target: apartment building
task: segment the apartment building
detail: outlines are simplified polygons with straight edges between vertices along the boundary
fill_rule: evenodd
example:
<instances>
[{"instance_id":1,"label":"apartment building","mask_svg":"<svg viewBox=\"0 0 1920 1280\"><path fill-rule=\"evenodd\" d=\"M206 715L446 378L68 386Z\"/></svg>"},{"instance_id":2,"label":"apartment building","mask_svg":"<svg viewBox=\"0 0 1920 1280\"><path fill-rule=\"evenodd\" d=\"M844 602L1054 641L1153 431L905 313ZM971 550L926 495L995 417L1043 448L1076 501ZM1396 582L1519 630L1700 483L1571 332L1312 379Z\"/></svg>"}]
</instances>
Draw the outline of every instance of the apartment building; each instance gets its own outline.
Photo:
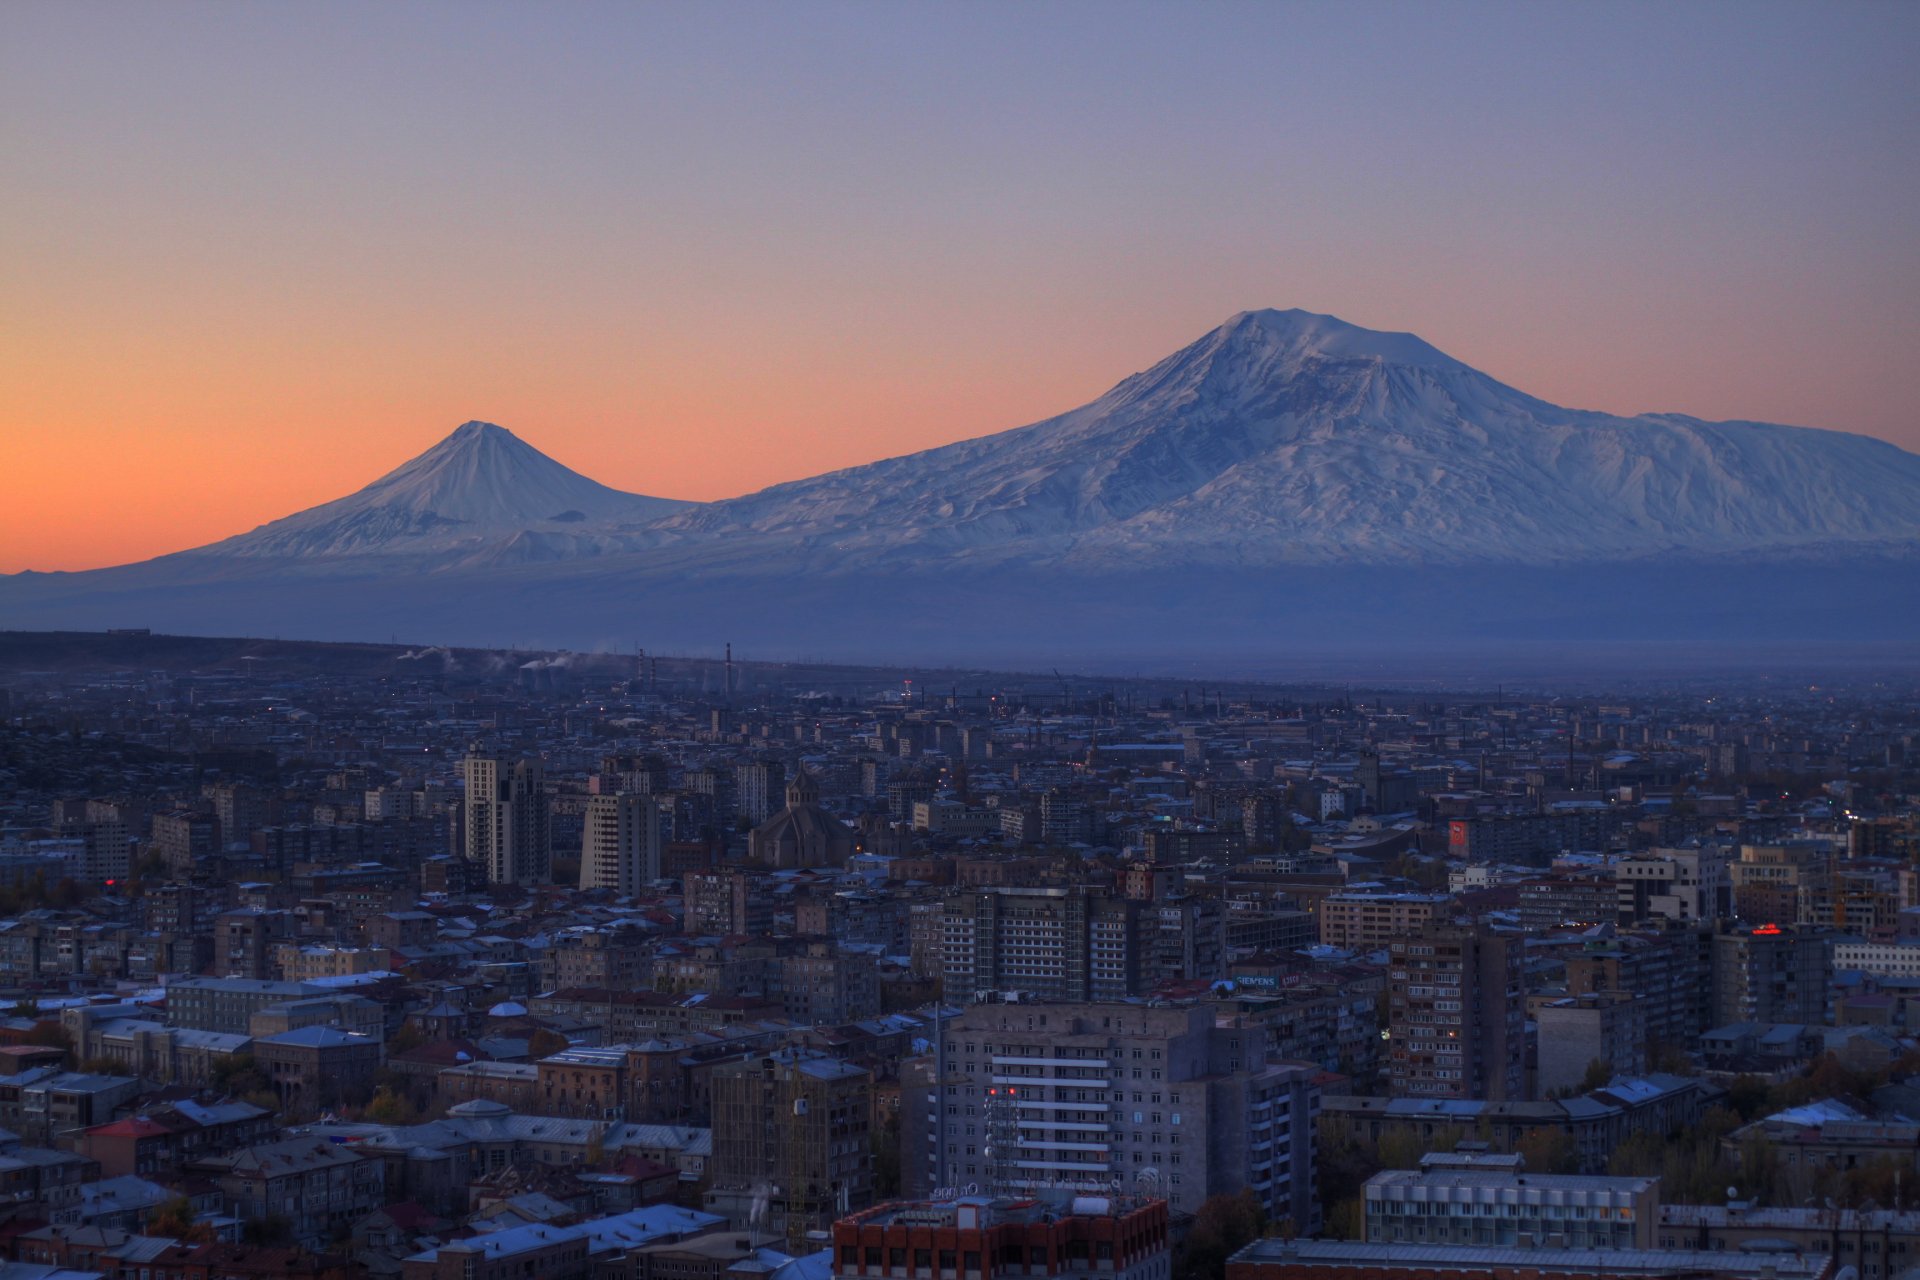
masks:
<instances>
[{"instance_id":1,"label":"apartment building","mask_svg":"<svg viewBox=\"0 0 1920 1280\"><path fill-rule=\"evenodd\" d=\"M1515 1100L1525 1097L1525 1040L1521 938L1479 926L1434 924L1391 942L1389 978L1389 1077L1394 1095L1440 1098Z\"/></svg>"},{"instance_id":2,"label":"apartment building","mask_svg":"<svg viewBox=\"0 0 1920 1280\"><path fill-rule=\"evenodd\" d=\"M1312 1160L1318 1096L1312 1065L1266 1061L1261 1029L1216 1027L1210 1009L1109 1003L976 1005L944 1024L929 1088L909 1088L903 1098L903 1179L908 1189L976 1185L995 1193L1018 1194L1063 1189L1164 1196L1176 1211L1193 1212L1209 1195L1252 1188L1272 1217L1291 1220L1302 1232L1316 1229Z\"/></svg>"}]
</instances>

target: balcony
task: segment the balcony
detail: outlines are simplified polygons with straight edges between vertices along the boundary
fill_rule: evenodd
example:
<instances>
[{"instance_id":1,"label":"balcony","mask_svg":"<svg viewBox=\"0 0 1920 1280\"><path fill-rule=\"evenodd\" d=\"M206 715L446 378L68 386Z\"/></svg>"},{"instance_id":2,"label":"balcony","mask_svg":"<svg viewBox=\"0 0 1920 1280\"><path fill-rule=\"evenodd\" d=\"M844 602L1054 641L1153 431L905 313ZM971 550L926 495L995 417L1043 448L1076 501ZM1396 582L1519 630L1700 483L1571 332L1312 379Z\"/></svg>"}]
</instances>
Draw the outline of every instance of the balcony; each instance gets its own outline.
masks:
<instances>
[{"instance_id":1,"label":"balcony","mask_svg":"<svg viewBox=\"0 0 1920 1280\"><path fill-rule=\"evenodd\" d=\"M990 1060L994 1066L1028 1066L1082 1068L1106 1068L1111 1064L1105 1059L1073 1059L1063 1058L1002 1056L996 1055Z\"/></svg>"},{"instance_id":2,"label":"balcony","mask_svg":"<svg viewBox=\"0 0 1920 1280\"><path fill-rule=\"evenodd\" d=\"M1105 1153L1109 1151L1109 1145L1105 1143L1090 1143L1047 1141L1039 1141L1022 1138L1019 1145L1024 1149L1054 1151L1079 1151Z\"/></svg>"}]
</instances>

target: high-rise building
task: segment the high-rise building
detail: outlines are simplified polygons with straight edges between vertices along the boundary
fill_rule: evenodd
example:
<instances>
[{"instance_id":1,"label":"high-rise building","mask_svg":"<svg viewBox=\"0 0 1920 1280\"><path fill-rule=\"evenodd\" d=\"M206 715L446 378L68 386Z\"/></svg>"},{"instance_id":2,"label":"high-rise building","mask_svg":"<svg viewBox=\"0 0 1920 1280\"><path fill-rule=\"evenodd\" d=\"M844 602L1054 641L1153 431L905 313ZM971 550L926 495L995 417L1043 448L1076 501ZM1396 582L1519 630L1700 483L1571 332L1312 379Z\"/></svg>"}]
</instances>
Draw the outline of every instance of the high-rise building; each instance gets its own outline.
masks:
<instances>
[{"instance_id":1,"label":"high-rise building","mask_svg":"<svg viewBox=\"0 0 1920 1280\"><path fill-rule=\"evenodd\" d=\"M945 991L951 999L969 999L977 990L1018 991L1037 998L1077 1001L1123 999L1138 992L1138 958L1134 944L1141 903L1074 888L993 887L948 896L943 914L943 962Z\"/></svg>"},{"instance_id":2,"label":"high-rise building","mask_svg":"<svg viewBox=\"0 0 1920 1280\"><path fill-rule=\"evenodd\" d=\"M190 876L198 863L220 852L221 840L217 816L183 809L154 814L151 827L152 855L163 860L176 876Z\"/></svg>"},{"instance_id":3,"label":"high-rise building","mask_svg":"<svg viewBox=\"0 0 1920 1280\"><path fill-rule=\"evenodd\" d=\"M1157 1007L1118 1003L977 1004L945 1023L938 1038L940 1065L911 1075L923 1097L903 1107L903 1184L910 1188L977 1185L989 1193L1016 1194L1060 1188L1166 1197L1176 1211L1193 1212L1208 1196L1252 1188L1270 1217L1288 1219L1304 1234L1317 1228L1313 1159L1318 1090L1310 1064L1268 1062L1259 1030L1217 1026L1205 1006Z\"/></svg>"},{"instance_id":4,"label":"high-rise building","mask_svg":"<svg viewBox=\"0 0 1920 1280\"><path fill-rule=\"evenodd\" d=\"M536 757L507 762L498 755L473 748L463 763L465 786L464 850L466 859L484 869L488 882L498 884L541 884L551 879L551 832L548 799L545 792L543 766Z\"/></svg>"},{"instance_id":5,"label":"high-rise building","mask_svg":"<svg viewBox=\"0 0 1920 1280\"><path fill-rule=\"evenodd\" d=\"M1327 895L1318 910L1320 941L1326 945L1360 951L1376 950L1423 927L1445 911L1451 902L1449 895L1436 893L1351 891Z\"/></svg>"},{"instance_id":6,"label":"high-rise building","mask_svg":"<svg viewBox=\"0 0 1920 1280\"><path fill-rule=\"evenodd\" d=\"M215 784L206 789L206 794L212 801L222 838L227 843L244 843L255 828L266 825L271 821L268 804L258 791L244 783L228 781Z\"/></svg>"},{"instance_id":7,"label":"high-rise building","mask_svg":"<svg viewBox=\"0 0 1920 1280\"><path fill-rule=\"evenodd\" d=\"M773 908L762 877L736 868L688 871L682 876L683 898L683 931L690 936L717 936L770 933L773 923Z\"/></svg>"},{"instance_id":8,"label":"high-rise building","mask_svg":"<svg viewBox=\"0 0 1920 1280\"><path fill-rule=\"evenodd\" d=\"M1525 1100L1525 1040L1521 938L1478 925L1430 924L1390 944L1390 1078L1393 1093L1400 1096L1508 1101Z\"/></svg>"},{"instance_id":9,"label":"high-rise building","mask_svg":"<svg viewBox=\"0 0 1920 1280\"><path fill-rule=\"evenodd\" d=\"M775 757L742 762L735 767L733 793L737 814L754 826L762 825L781 808L786 782L785 764Z\"/></svg>"},{"instance_id":10,"label":"high-rise building","mask_svg":"<svg viewBox=\"0 0 1920 1280\"><path fill-rule=\"evenodd\" d=\"M801 1244L809 1231L828 1229L836 1219L872 1203L873 1187L870 1142L872 1083L870 1073L826 1054L789 1049L716 1067L711 1078L713 1148L708 1210L726 1214L738 1227L757 1221Z\"/></svg>"},{"instance_id":11,"label":"high-rise building","mask_svg":"<svg viewBox=\"0 0 1920 1280\"><path fill-rule=\"evenodd\" d=\"M1642 1004L1649 1061L1657 1057L1660 1048L1687 1048L1708 1027L1711 1007L1711 923L1655 920L1656 927L1617 934L1614 938L1590 943L1566 958L1567 994L1575 997L1598 992L1628 992Z\"/></svg>"},{"instance_id":12,"label":"high-rise building","mask_svg":"<svg viewBox=\"0 0 1920 1280\"><path fill-rule=\"evenodd\" d=\"M1142 901L1095 888L994 885L947 896L942 913L942 973L948 999L966 999L981 991L1017 991L1035 998L1072 1001L1118 1000L1143 994L1160 982L1218 978L1224 971L1224 912L1218 900L1174 896L1164 901Z\"/></svg>"},{"instance_id":13,"label":"high-rise building","mask_svg":"<svg viewBox=\"0 0 1920 1280\"><path fill-rule=\"evenodd\" d=\"M1655 916L1678 920L1713 920L1730 913L1732 907L1731 884L1727 875L1729 855L1717 849L1657 849L1621 860L1615 868L1619 918L1627 923Z\"/></svg>"},{"instance_id":14,"label":"high-rise building","mask_svg":"<svg viewBox=\"0 0 1920 1280\"><path fill-rule=\"evenodd\" d=\"M1827 1019L1832 936L1818 930L1768 923L1757 926L1735 923L1715 935L1712 944L1712 1027L1717 1028L1740 1022L1771 1022L1822 1025Z\"/></svg>"},{"instance_id":15,"label":"high-rise building","mask_svg":"<svg viewBox=\"0 0 1920 1280\"><path fill-rule=\"evenodd\" d=\"M580 883L581 889L605 889L621 895L631 895L661 876L664 813L651 795L629 792L588 796L583 819Z\"/></svg>"}]
</instances>

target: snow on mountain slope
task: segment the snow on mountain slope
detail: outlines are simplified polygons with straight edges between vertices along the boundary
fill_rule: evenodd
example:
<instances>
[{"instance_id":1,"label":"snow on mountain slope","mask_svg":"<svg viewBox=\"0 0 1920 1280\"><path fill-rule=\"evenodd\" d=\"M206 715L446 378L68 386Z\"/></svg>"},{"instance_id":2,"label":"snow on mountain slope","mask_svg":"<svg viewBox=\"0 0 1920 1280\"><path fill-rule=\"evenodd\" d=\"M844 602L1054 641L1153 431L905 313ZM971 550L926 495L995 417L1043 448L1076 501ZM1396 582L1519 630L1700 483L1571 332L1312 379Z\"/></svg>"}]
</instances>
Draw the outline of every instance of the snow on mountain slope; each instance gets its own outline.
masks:
<instances>
[{"instance_id":1,"label":"snow on mountain slope","mask_svg":"<svg viewBox=\"0 0 1920 1280\"><path fill-rule=\"evenodd\" d=\"M616 491L569 469L494 424L470 420L437 445L355 493L197 550L196 555L299 559L375 555L455 555L454 562L559 558L598 553L618 543L618 529L642 524L692 504Z\"/></svg>"},{"instance_id":2,"label":"snow on mountain slope","mask_svg":"<svg viewBox=\"0 0 1920 1280\"><path fill-rule=\"evenodd\" d=\"M665 517L649 533L661 546L740 542L850 569L932 556L972 563L1018 562L1105 569L1188 563L1251 565L1350 561L1543 563L1655 555L1911 541L1920 536L1920 458L1871 437L1752 423L1707 423L1679 416L1618 417L1559 408L1498 383L1408 334L1374 332L1301 310L1245 312L1083 408L1032 426L780 486Z\"/></svg>"}]
</instances>

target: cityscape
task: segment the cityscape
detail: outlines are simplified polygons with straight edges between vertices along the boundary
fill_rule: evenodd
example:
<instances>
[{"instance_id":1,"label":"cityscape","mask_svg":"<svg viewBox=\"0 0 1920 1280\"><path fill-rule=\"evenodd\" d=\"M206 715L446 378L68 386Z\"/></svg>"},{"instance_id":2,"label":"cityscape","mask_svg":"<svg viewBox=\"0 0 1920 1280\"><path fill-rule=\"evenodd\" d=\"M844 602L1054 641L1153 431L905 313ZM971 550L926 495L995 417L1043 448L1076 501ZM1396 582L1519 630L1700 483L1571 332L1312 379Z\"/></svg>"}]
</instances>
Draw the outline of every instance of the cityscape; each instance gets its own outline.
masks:
<instances>
[{"instance_id":1,"label":"cityscape","mask_svg":"<svg viewBox=\"0 0 1920 1280\"><path fill-rule=\"evenodd\" d=\"M738 0L12 0L0 6L0 949L0 1280L1920 1280L1920 5L1874 0L1324 1Z\"/></svg>"},{"instance_id":2,"label":"cityscape","mask_svg":"<svg viewBox=\"0 0 1920 1280\"><path fill-rule=\"evenodd\" d=\"M13 1194L2 1248L61 1274L180 1276L854 1276L927 1273L1350 1276L1447 1265L1462 1274L1792 1276L1893 1274L1920 1245L1920 1210L1907 1207L1920 1141L1920 685L1888 678L1852 685L1572 696L1547 690L1415 691L768 664L728 650L710 657L472 651L164 638L142 633L0 636L0 979L14 1001L0 1028L0 1115Z\"/></svg>"}]
</instances>

